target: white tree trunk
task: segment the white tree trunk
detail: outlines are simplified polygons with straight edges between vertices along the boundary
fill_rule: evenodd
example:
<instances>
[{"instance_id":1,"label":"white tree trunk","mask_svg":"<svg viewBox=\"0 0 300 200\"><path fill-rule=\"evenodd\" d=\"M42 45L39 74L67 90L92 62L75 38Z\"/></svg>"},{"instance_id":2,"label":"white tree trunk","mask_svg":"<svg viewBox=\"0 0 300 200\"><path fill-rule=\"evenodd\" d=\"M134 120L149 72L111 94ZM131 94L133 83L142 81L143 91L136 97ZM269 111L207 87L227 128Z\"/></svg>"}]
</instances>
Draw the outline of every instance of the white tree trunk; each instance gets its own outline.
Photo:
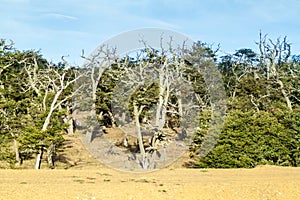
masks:
<instances>
[{"instance_id":1,"label":"white tree trunk","mask_svg":"<svg viewBox=\"0 0 300 200\"><path fill-rule=\"evenodd\" d=\"M183 109L182 100L181 93L180 90L177 94L178 109L179 119L180 122L183 116Z\"/></svg>"},{"instance_id":2,"label":"white tree trunk","mask_svg":"<svg viewBox=\"0 0 300 200\"><path fill-rule=\"evenodd\" d=\"M36 160L35 169L38 170L40 169L41 163L43 152L43 147L41 147L37 156Z\"/></svg>"},{"instance_id":3,"label":"white tree trunk","mask_svg":"<svg viewBox=\"0 0 300 200\"><path fill-rule=\"evenodd\" d=\"M57 106L57 101L63 90L62 88L61 90L60 90L56 93L54 98L51 104L51 106L48 114L44 122L42 129L42 131L46 131L51 119L51 118L56 106Z\"/></svg>"},{"instance_id":4,"label":"white tree trunk","mask_svg":"<svg viewBox=\"0 0 300 200\"><path fill-rule=\"evenodd\" d=\"M167 67L165 66L162 67L164 68L159 71L159 97L156 110L156 125L160 131L163 127L164 127L166 119L167 107L169 99L170 94L170 90L169 75L165 68Z\"/></svg>"},{"instance_id":5,"label":"white tree trunk","mask_svg":"<svg viewBox=\"0 0 300 200\"><path fill-rule=\"evenodd\" d=\"M92 142L94 134L95 128L100 124L97 124L96 114L96 110L95 108L96 106L94 102L92 105L92 108L89 113L89 119L87 119L87 125L88 127L86 131L86 142L88 143Z\"/></svg>"},{"instance_id":6,"label":"white tree trunk","mask_svg":"<svg viewBox=\"0 0 300 200\"><path fill-rule=\"evenodd\" d=\"M17 140L14 138L13 140L14 144L15 156L16 162L16 166L19 166L21 164L21 160L19 151L18 144Z\"/></svg>"},{"instance_id":7,"label":"white tree trunk","mask_svg":"<svg viewBox=\"0 0 300 200\"><path fill-rule=\"evenodd\" d=\"M68 136L74 136L74 130L73 117L71 116L69 116L68 123L68 128L67 133L68 131Z\"/></svg>"},{"instance_id":8,"label":"white tree trunk","mask_svg":"<svg viewBox=\"0 0 300 200\"><path fill-rule=\"evenodd\" d=\"M47 157L48 165L50 168L54 168L54 158L55 146L56 145L52 144L48 147L47 152Z\"/></svg>"},{"instance_id":9,"label":"white tree trunk","mask_svg":"<svg viewBox=\"0 0 300 200\"><path fill-rule=\"evenodd\" d=\"M115 119L112 113L113 112L108 111L108 114L111 120L112 126L113 129L115 126Z\"/></svg>"},{"instance_id":10,"label":"white tree trunk","mask_svg":"<svg viewBox=\"0 0 300 200\"><path fill-rule=\"evenodd\" d=\"M289 97L284 88L284 86L281 80L277 80L278 85L279 84L281 92L286 102L287 106L289 109L289 110L293 110L292 108L292 104Z\"/></svg>"},{"instance_id":11,"label":"white tree trunk","mask_svg":"<svg viewBox=\"0 0 300 200\"><path fill-rule=\"evenodd\" d=\"M42 129L42 131L46 131L50 123L51 118L56 106L57 106L57 101L63 90L62 88L61 90L60 90L56 93L54 98L51 104L51 106L48 114L44 122ZM36 162L35 169L40 169L41 160L43 155L43 150L41 149L37 157ZM52 155L50 155L50 156L54 156ZM49 158L49 154L48 156Z\"/></svg>"},{"instance_id":12,"label":"white tree trunk","mask_svg":"<svg viewBox=\"0 0 300 200\"><path fill-rule=\"evenodd\" d=\"M134 106L134 117L136 126L137 134L137 135L139 146L140 151L143 157L145 155L145 151L143 141L141 130L139 119L139 115L140 115L138 108L138 107L135 103Z\"/></svg>"},{"instance_id":13,"label":"white tree trunk","mask_svg":"<svg viewBox=\"0 0 300 200\"><path fill-rule=\"evenodd\" d=\"M161 120L162 112L163 102L163 98L160 94L156 109L156 120L155 124L157 127L161 127L162 118Z\"/></svg>"},{"instance_id":14,"label":"white tree trunk","mask_svg":"<svg viewBox=\"0 0 300 200\"><path fill-rule=\"evenodd\" d=\"M73 113L72 113L73 111L71 110L69 104L68 106L68 101L67 104L67 115L69 115L65 118L64 122L68 124L67 132L68 136L73 136L74 134L74 125L73 121L74 121L73 117Z\"/></svg>"}]
</instances>

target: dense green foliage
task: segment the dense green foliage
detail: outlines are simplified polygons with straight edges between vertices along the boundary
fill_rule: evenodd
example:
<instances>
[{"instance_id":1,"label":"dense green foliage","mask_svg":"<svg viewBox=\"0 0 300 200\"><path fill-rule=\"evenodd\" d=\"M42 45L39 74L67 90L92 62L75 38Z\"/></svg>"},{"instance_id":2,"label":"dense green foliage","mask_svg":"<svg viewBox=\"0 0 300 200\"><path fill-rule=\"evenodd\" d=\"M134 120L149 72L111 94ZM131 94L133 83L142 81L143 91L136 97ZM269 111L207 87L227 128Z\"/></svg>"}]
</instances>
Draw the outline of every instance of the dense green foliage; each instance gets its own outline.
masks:
<instances>
[{"instance_id":1,"label":"dense green foliage","mask_svg":"<svg viewBox=\"0 0 300 200\"><path fill-rule=\"evenodd\" d=\"M276 116L271 113L263 111L259 112L251 111L244 112L239 110L234 110L229 113L222 133L214 150L205 157L197 162L197 166L202 167L230 168L235 167L253 167L257 165L268 164L286 166L300 166L299 151L300 143L299 122L300 116L299 111L282 113L281 116Z\"/></svg>"}]
</instances>

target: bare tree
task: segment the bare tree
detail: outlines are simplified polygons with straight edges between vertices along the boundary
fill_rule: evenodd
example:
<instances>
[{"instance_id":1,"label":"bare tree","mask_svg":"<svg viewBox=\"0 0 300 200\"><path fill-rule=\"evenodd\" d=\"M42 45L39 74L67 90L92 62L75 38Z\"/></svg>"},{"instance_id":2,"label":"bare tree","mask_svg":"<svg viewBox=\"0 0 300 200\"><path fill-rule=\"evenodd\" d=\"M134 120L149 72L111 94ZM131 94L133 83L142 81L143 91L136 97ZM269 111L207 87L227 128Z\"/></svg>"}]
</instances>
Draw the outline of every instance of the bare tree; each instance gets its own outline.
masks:
<instances>
[{"instance_id":1,"label":"bare tree","mask_svg":"<svg viewBox=\"0 0 300 200\"><path fill-rule=\"evenodd\" d=\"M259 45L260 53L260 59L261 65L265 67L266 69L266 79L269 80L273 80L279 86L278 89L281 93L285 100L287 106L291 111L292 109L292 103L290 99L290 96L282 80L281 79L281 75L282 73L280 67L282 63L287 62L291 54L291 44L287 42L287 37L284 37L283 41L279 38L274 42L273 40L269 39L267 39L267 35L262 36L262 34L260 31L260 40L256 43Z\"/></svg>"},{"instance_id":2,"label":"bare tree","mask_svg":"<svg viewBox=\"0 0 300 200\"><path fill-rule=\"evenodd\" d=\"M32 90L36 93L39 98L40 96L43 102L38 102L41 109L46 115L46 117L43 123L41 130L43 132L47 130L54 112L58 109L70 99L79 91L80 87L72 91L68 94L62 94L75 83L75 81L81 77L82 75L76 76L76 71L71 69L65 68L56 67L51 64L47 63L47 66L42 67L38 65L38 58L33 55L30 59L31 62L24 62L24 69L27 75L27 88L23 90L26 92ZM47 149L48 162L49 166L53 167L53 158L55 150L55 144L52 143ZM39 169L43 153L43 148L40 148L36 161L35 169ZM47 107L49 100L51 102L49 107ZM51 94L55 94L53 98L50 97ZM69 73L75 73L75 74L71 75ZM61 58L65 61L63 57Z\"/></svg>"},{"instance_id":3,"label":"bare tree","mask_svg":"<svg viewBox=\"0 0 300 200\"><path fill-rule=\"evenodd\" d=\"M87 72L86 76L81 77L84 79L82 80L86 85L88 87L84 87L81 91L79 95L85 96L85 103L88 102L89 106L87 107L89 110L89 114L85 115L86 123L88 123L90 128L86 131L86 141L91 142L93 138L95 133L100 127L98 123L96 112L97 89L103 72L111 66L112 62L115 58L115 49L110 49L104 46L99 47L97 51L90 56L86 57L82 51L82 57L85 61L84 68ZM114 126L114 119L112 113L109 114L112 120L112 126Z\"/></svg>"}]
</instances>

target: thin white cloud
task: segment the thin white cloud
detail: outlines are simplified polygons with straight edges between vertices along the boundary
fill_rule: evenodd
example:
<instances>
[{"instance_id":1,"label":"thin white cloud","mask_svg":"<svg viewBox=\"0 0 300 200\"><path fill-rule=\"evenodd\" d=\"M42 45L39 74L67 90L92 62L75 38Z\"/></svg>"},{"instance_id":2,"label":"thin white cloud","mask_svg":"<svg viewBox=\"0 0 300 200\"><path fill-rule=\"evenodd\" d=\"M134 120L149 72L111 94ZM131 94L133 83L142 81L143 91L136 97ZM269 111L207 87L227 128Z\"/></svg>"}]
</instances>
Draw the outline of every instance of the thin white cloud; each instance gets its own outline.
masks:
<instances>
[{"instance_id":1,"label":"thin white cloud","mask_svg":"<svg viewBox=\"0 0 300 200\"><path fill-rule=\"evenodd\" d=\"M78 18L74 16L67 15L58 13L47 13L42 16L53 18L60 19L74 20L78 20Z\"/></svg>"}]
</instances>

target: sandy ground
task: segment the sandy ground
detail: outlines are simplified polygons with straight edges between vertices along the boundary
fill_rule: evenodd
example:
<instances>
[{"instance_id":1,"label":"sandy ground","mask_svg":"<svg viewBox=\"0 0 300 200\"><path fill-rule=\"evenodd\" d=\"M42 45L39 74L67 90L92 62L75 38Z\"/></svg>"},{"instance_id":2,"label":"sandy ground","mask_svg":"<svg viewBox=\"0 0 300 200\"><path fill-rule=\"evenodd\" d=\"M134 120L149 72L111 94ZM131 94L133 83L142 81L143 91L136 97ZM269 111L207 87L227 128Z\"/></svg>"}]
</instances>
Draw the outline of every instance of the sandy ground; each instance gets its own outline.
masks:
<instances>
[{"instance_id":1,"label":"sandy ground","mask_svg":"<svg viewBox=\"0 0 300 200\"><path fill-rule=\"evenodd\" d=\"M288 199L295 200L300 199L300 168L288 168L268 166L264 166L253 169L178 169L170 168L148 173L136 174L138 173L128 173L117 171L104 167L97 169L93 168L89 169L49 170L0 170L0 200L15 199L87 199L91 200L102 199L213 199L266 199L264 200Z\"/></svg>"},{"instance_id":2,"label":"sandy ground","mask_svg":"<svg viewBox=\"0 0 300 200\"><path fill-rule=\"evenodd\" d=\"M296 200L300 199L300 168L291 168L268 166L260 166L253 169L184 169L181 167L186 158L180 159L169 167L158 171L147 173L134 173L117 171L109 168L103 165L90 155L79 139L75 137L67 137L64 151L59 154L60 162L56 163L57 167L53 170L47 170L46 161L43 162L41 170L32 170L35 162L24 163L22 167L28 169L8 170L0 169L0 200L20 199L29 200L70 200L75 199L80 200L125 199L141 199L145 200L150 199L154 200L159 199L184 199L191 200L195 199L214 200L222 199L235 200L241 199L266 200L275 200L279 199L286 200Z\"/></svg>"}]
</instances>

